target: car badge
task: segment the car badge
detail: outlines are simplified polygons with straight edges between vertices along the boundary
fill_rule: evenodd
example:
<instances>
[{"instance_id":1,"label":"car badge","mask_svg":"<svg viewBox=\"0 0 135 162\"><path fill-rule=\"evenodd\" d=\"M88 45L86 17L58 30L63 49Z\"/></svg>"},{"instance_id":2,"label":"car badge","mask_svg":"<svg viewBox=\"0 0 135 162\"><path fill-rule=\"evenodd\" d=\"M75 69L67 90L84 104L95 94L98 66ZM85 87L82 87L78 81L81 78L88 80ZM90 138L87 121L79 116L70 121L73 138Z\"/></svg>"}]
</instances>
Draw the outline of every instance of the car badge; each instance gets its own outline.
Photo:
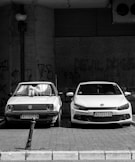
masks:
<instances>
[{"instance_id":1,"label":"car badge","mask_svg":"<svg viewBox=\"0 0 135 162\"><path fill-rule=\"evenodd\" d=\"M102 104L101 102L100 106L104 106L103 102Z\"/></svg>"},{"instance_id":2,"label":"car badge","mask_svg":"<svg viewBox=\"0 0 135 162\"><path fill-rule=\"evenodd\" d=\"M31 110L32 109L32 105L28 105L28 109Z\"/></svg>"}]
</instances>

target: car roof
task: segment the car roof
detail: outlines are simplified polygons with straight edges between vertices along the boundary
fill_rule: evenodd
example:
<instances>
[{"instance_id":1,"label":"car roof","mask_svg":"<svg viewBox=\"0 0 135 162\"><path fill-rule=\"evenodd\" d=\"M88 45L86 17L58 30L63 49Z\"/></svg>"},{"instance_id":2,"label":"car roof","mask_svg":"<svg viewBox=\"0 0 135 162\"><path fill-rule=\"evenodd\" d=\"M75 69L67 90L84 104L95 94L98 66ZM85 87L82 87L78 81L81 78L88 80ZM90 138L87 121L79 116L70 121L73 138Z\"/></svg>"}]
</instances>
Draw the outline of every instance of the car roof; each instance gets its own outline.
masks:
<instances>
[{"instance_id":1,"label":"car roof","mask_svg":"<svg viewBox=\"0 0 135 162\"><path fill-rule=\"evenodd\" d=\"M21 82L18 84L54 84L52 82L46 81L29 81L25 82Z\"/></svg>"},{"instance_id":2,"label":"car roof","mask_svg":"<svg viewBox=\"0 0 135 162\"><path fill-rule=\"evenodd\" d=\"M117 83L113 82L107 81L88 81L86 82L80 82L80 85L89 84L113 84L113 85Z\"/></svg>"}]
</instances>

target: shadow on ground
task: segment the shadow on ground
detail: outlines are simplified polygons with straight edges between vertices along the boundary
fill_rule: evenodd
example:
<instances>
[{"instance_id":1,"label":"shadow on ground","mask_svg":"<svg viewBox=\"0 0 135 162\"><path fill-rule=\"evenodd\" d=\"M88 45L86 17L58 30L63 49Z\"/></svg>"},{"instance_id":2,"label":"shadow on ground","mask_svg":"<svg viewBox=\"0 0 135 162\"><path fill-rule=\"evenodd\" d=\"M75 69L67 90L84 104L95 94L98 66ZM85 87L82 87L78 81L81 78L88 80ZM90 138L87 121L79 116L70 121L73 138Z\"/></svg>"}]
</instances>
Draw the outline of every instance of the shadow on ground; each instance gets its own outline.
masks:
<instances>
[{"instance_id":1,"label":"shadow on ground","mask_svg":"<svg viewBox=\"0 0 135 162\"><path fill-rule=\"evenodd\" d=\"M62 117L61 124L60 128L61 127L65 128L80 129L114 129L121 128L123 127L117 124L102 124L104 125L99 124L93 125L95 124L89 124L85 125L81 124L71 124L70 119L70 117L69 117L65 116L67 117ZM0 123L0 129L29 129L31 125L31 124L30 120L29 122L15 122L7 123L4 121ZM56 127L55 126L51 124L41 123L36 122L35 127L35 129L47 129L52 127Z\"/></svg>"}]
</instances>

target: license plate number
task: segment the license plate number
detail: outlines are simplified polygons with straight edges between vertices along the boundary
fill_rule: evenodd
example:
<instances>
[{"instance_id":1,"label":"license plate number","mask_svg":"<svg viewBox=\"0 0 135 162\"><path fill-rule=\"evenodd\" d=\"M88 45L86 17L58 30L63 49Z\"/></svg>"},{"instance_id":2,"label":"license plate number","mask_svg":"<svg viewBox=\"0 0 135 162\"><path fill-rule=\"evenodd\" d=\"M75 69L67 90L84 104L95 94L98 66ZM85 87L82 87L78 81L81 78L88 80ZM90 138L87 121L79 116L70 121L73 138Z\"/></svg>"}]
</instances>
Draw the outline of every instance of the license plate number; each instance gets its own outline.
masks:
<instances>
[{"instance_id":1,"label":"license plate number","mask_svg":"<svg viewBox=\"0 0 135 162\"><path fill-rule=\"evenodd\" d=\"M96 117L111 117L112 116L112 112L95 112L94 115Z\"/></svg>"},{"instance_id":2,"label":"license plate number","mask_svg":"<svg viewBox=\"0 0 135 162\"><path fill-rule=\"evenodd\" d=\"M39 119L39 115L37 114L31 114L33 115L28 114L24 114L19 117L22 119Z\"/></svg>"}]
</instances>

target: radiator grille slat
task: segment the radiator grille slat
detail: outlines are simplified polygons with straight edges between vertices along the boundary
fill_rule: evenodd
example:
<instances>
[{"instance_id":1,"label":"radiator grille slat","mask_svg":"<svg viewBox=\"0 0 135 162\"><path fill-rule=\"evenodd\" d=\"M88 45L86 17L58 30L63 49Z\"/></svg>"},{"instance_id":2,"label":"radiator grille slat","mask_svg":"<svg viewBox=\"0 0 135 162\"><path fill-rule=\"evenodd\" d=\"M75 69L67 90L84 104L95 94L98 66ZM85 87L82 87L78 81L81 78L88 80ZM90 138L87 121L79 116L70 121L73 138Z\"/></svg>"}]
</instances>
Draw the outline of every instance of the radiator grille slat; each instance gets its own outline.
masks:
<instances>
[{"instance_id":1,"label":"radiator grille slat","mask_svg":"<svg viewBox=\"0 0 135 162\"><path fill-rule=\"evenodd\" d=\"M90 110L116 110L118 108L114 107L80 107L79 110L87 111Z\"/></svg>"},{"instance_id":2,"label":"radiator grille slat","mask_svg":"<svg viewBox=\"0 0 135 162\"><path fill-rule=\"evenodd\" d=\"M48 105L46 104L47 105L43 104L45 105L42 104L38 105L40 104L28 105L23 104L25 105L14 105L13 110L14 111L25 111L38 110L48 110Z\"/></svg>"}]
</instances>

